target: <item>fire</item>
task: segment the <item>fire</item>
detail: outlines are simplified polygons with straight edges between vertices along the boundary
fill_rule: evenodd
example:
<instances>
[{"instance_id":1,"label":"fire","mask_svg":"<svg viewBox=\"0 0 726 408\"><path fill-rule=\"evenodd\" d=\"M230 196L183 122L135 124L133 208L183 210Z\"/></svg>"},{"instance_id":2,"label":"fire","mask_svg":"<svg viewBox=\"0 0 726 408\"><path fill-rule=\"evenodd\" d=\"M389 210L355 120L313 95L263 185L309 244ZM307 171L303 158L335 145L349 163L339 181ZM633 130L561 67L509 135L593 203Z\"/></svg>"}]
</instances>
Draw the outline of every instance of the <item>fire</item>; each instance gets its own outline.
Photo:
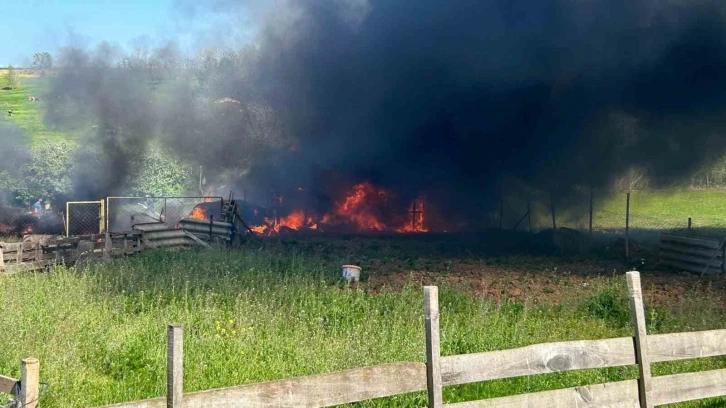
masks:
<instances>
[{"instance_id":1,"label":"fire","mask_svg":"<svg viewBox=\"0 0 726 408\"><path fill-rule=\"evenodd\" d=\"M286 217L276 220L268 218L265 218L265 224L263 225L252 227L251 229L255 232L262 234L268 234L279 233L282 228L287 228L293 230L310 229L315 231L318 227L313 221L313 217L306 217L303 211L299 210L292 213Z\"/></svg>"},{"instance_id":2,"label":"fire","mask_svg":"<svg viewBox=\"0 0 726 408\"><path fill-rule=\"evenodd\" d=\"M330 224L351 223L356 225L360 230L371 231L385 231L387 228L385 224L379 220L375 210L378 205L388 200L390 195L387 191L376 189L369 181L355 185L352 189L342 201L337 204L335 209L332 214L328 214L323 217L323 224Z\"/></svg>"},{"instance_id":3,"label":"fire","mask_svg":"<svg viewBox=\"0 0 726 408\"><path fill-rule=\"evenodd\" d=\"M402 227L397 229L397 232L404 232L408 233L419 232L428 232L428 230L424 225L424 199L415 199L412 204L410 209L411 219L410 224L405 225Z\"/></svg>"},{"instance_id":4,"label":"fire","mask_svg":"<svg viewBox=\"0 0 726 408\"><path fill-rule=\"evenodd\" d=\"M424 209L424 200L416 198L409 208L410 217L401 217L384 220L381 213L393 196L389 191L377 188L369 182L364 182L355 185L340 199L334 205L334 209L328 213L323 215L318 224L312 218L308 216L301 210L294 211L284 218L276 219L265 218L265 224L252 227L253 232L271 235L279 232L284 228L292 230L317 230L325 226L350 226L359 231L393 231L401 233L412 233L429 232L425 226Z\"/></svg>"},{"instance_id":5,"label":"fire","mask_svg":"<svg viewBox=\"0 0 726 408\"><path fill-rule=\"evenodd\" d=\"M207 218L205 211L201 208L199 207L195 207L191 214L189 218L194 219L202 220L206 220Z\"/></svg>"}]
</instances>

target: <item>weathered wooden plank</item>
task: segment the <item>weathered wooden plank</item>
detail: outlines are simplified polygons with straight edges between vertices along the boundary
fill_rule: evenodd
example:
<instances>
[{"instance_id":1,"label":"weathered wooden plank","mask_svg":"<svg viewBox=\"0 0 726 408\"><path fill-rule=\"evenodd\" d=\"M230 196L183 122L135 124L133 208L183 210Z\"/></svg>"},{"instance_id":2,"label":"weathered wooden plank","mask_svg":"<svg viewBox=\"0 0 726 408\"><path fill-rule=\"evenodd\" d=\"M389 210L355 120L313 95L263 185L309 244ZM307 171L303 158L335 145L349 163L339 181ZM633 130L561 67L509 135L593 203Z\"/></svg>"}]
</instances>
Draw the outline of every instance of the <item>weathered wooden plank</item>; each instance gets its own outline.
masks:
<instances>
[{"instance_id":1,"label":"weathered wooden plank","mask_svg":"<svg viewBox=\"0 0 726 408\"><path fill-rule=\"evenodd\" d=\"M167 408L165 396L164 397L156 398L144 400L107 405L98 408ZM185 407L190 407L192 406L187 404ZM231 407L232 405L228 405Z\"/></svg>"},{"instance_id":2,"label":"weathered wooden plank","mask_svg":"<svg viewBox=\"0 0 726 408\"><path fill-rule=\"evenodd\" d=\"M665 243L660 243L659 248L661 253L670 252L680 253L697 256L711 258L715 255L719 255L721 253L715 249L710 249L677 244L673 243L663 242Z\"/></svg>"},{"instance_id":3,"label":"weathered wooden plank","mask_svg":"<svg viewBox=\"0 0 726 408\"><path fill-rule=\"evenodd\" d=\"M445 404L446 408L585 408L589 407L594 408L606 407L611 408L639 408L638 393L638 386L636 380L623 381L577 387L497 398L450 404Z\"/></svg>"},{"instance_id":4,"label":"weathered wooden plank","mask_svg":"<svg viewBox=\"0 0 726 408\"><path fill-rule=\"evenodd\" d=\"M573 341L539 344L506 350L442 357L441 364L443 385L453 385L530 375L564 371L633 365L636 363L633 339L628 337L610 339Z\"/></svg>"},{"instance_id":5,"label":"weathered wooden plank","mask_svg":"<svg viewBox=\"0 0 726 408\"><path fill-rule=\"evenodd\" d=\"M726 355L726 330L711 330L707 331L678 333L652 335L648 335L649 354L652 362L661 362Z\"/></svg>"},{"instance_id":6,"label":"weathered wooden plank","mask_svg":"<svg viewBox=\"0 0 726 408\"><path fill-rule=\"evenodd\" d=\"M36 261L36 253L33 251L29 251L27 252L17 252L8 254L6 253L3 258L5 263L14 263L18 262L19 258L22 259L22 262L31 261Z\"/></svg>"},{"instance_id":7,"label":"weathered wooden plank","mask_svg":"<svg viewBox=\"0 0 726 408\"><path fill-rule=\"evenodd\" d=\"M203 241L192 233L185 232L185 235L193 240L199 245L204 247L208 249L212 249L211 245L210 245Z\"/></svg>"},{"instance_id":8,"label":"weathered wooden plank","mask_svg":"<svg viewBox=\"0 0 726 408\"><path fill-rule=\"evenodd\" d=\"M426 350L427 384L428 398L428 408L439 408L443 407L443 389L441 365L440 343L439 320L438 287L434 286L426 286L424 289L424 307Z\"/></svg>"},{"instance_id":9,"label":"weathered wooden plank","mask_svg":"<svg viewBox=\"0 0 726 408\"><path fill-rule=\"evenodd\" d=\"M643 303L639 272L635 271L631 271L626 273L632 320L635 331L635 352L640 376L638 380L638 385L640 402L641 408L653 408L652 395L653 387L652 383L649 350L647 336L645 315Z\"/></svg>"},{"instance_id":10,"label":"weathered wooden plank","mask_svg":"<svg viewBox=\"0 0 726 408\"><path fill-rule=\"evenodd\" d=\"M189 393L185 393L182 407L187 408L216 407L257 408L327 407L382 397L426 390L426 368L424 363L402 362L325 374L274 381ZM166 408L166 398L162 397L140 401L108 405L100 408Z\"/></svg>"},{"instance_id":11,"label":"weathered wooden plank","mask_svg":"<svg viewBox=\"0 0 726 408\"><path fill-rule=\"evenodd\" d=\"M707 265L720 270L721 265L721 261L717 259L713 258L708 258L704 257L672 252L660 252L660 257L664 259L673 260L679 262L694 264L703 269Z\"/></svg>"},{"instance_id":12,"label":"weathered wooden plank","mask_svg":"<svg viewBox=\"0 0 726 408\"><path fill-rule=\"evenodd\" d=\"M240 408L325 407L412 392L426 390L426 369L424 363L394 363L390 364L320 375L213 390L185 394L184 407L235 407Z\"/></svg>"},{"instance_id":13,"label":"weathered wooden plank","mask_svg":"<svg viewBox=\"0 0 726 408\"><path fill-rule=\"evenodd\" d=\"M688 245L698 247L714 249L718 249L721 243L717 240L709 239L670 234L661 234L660 241L663 242L669 242Z\"/></svg>"},{"instance_id":14,"label":"weathered wooden plank","mask_svg":"<svg viewBox=\"0 0 726 408\"><path fill-rule=\"evenodd\" d=\"M13 390L16 384L19 380L13 378L0 375L0 393L11 393Z\"/></svg>"},{"instance_id":15,"label":"weathered wooden plank","mask_svg":"<svg viewBox=\"0 0 726 408\"><path fill-rule=\"evenodd\" d=\"M43 261L26 262L19 264L6 264L5 269L5 274L10 274L35 270L43 269L56 263L56 260L41 260Z\"/></svg>"},{"instance_id":16,"label":"weathered wooden plank","mask_svg":"<svg viewBox=\"0 0 726 408\"><path fill-rule=\"evenodd\" d=\"M661 405L714 397L722 396L726 395L726 369L708 371L655 377L652 378L654 389L652 397L654 405Z\"/></svg>"},{"instance_id":17,"label":"weathered wooden plank","mask_svg":"<svg viewBox=\"0 0 726 408\"><path fill-rule=\"evenodd\" d=\"M172 324L168 326L167 362L167 408L182 408L183 404L183 329L181 325L177 324Z\"/></svg>"}]
</instances>

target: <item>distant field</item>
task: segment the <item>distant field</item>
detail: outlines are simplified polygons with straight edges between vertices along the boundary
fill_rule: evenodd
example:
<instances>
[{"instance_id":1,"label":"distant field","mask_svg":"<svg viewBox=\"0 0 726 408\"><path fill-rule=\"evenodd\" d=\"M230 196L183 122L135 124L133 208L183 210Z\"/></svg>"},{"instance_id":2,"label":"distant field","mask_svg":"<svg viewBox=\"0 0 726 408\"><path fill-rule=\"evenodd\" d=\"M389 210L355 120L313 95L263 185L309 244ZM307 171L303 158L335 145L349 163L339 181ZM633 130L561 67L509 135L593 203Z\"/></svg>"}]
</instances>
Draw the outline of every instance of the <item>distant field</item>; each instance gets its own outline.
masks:
<instances>
[{"instance_id":1,"label":"distant field","mask_svg":"<svg viewBox=\"0 0 726 408\"><path fill-rule=\"evenodd\" d=\"M50 79L46 77L34 77L21 75L19 79L20 87L10 90L0 90L0 107L2 111L2 120L10 122L22 130L28 137L25 143L29 144L37 144L46 141L54 141L67 139L68 135L61 131L47 128L43 121L45 107L48 102L45 98L48 88ZM40 98L40 102L28 102L28 96L35 96ZM13 115L8 117L7 110L13 110Z\"/></svg>"},{"instance_id":2,"label":"distant field","mask_svg":"<svg viewBox=\"0 0 726 408\"><path fill-rule=\"evenodd\" d=\"M726 190L652 190L652 191L631 191L629 224L632 231L659 231L685 229L688 224L688 217L692 218L692 229L726 236ZM626 223L626 192L602 192L595 194L593 206L593 229L599 231L624 232ZM561 198L556 209L556 219L557 227L565 227L585 230L589 228L589 194ZM552 227L552 218L549 198L541 198L532 202L532 219L533 229L538 230ZM526 204L510 207L505 207L505 228L509 228L526 213ZM527 228L527 220L519 224L520 229Z\"/></svg>"}]
</instances>

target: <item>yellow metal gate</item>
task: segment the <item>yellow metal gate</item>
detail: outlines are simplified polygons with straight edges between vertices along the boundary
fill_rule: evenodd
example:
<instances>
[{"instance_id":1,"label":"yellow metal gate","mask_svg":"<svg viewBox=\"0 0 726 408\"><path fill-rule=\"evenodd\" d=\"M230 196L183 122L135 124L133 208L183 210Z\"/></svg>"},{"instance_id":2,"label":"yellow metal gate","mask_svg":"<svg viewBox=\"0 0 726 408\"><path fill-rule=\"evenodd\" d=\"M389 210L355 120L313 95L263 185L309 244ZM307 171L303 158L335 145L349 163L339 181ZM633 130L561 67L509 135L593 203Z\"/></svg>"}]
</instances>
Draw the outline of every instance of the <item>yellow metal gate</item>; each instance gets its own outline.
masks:
<instances>
[{"instance_id":1,"label":"yellow metal gate","mask_svg":"<svg viewBox=\"0 0 726 408\"><path fill-rule=\"evenodd\" d=\"M103 199L99 201L89 201L67 202L65 218L66 236L77 235L101 234L104 230L105 222L105 203Z\"/></svg>"}]
</instances>

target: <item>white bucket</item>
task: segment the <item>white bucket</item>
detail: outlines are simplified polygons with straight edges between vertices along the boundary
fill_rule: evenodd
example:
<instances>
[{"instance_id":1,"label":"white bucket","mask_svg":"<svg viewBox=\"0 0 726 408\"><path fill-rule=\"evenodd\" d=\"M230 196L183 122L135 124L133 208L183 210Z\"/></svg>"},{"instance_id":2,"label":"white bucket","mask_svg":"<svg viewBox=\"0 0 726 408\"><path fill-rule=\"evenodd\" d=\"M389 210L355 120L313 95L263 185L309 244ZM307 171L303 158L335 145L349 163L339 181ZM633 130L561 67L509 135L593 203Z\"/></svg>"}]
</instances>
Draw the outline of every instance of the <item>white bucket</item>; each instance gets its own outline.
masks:
<instances>
[{"instance_id":1,"label":"white bucket","mask_svg":"<svg viewBox=\"0 0 726 408\"><path fill-rule=\"evenodd\" d=\"M342 275L343 279L348 280L346 281L352 282L350 281L356 282L360 280L361 268L357 266L353 265L344 265Z\"/></svg>"}]
</instances>

